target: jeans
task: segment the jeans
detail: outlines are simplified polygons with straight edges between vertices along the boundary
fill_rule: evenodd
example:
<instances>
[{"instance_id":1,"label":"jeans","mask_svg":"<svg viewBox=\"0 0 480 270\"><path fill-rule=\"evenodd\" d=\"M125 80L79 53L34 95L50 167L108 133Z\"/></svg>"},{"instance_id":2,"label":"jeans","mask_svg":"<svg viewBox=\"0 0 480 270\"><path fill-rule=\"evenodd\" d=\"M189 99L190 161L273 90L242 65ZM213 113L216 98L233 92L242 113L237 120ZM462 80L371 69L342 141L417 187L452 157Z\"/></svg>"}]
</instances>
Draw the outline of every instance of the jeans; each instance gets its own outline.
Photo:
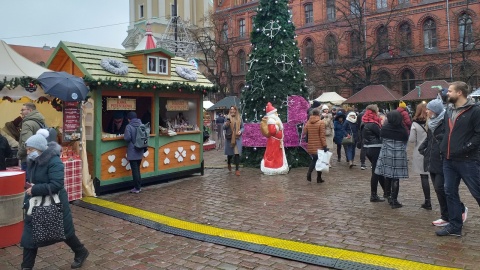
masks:
<instances>
[{"instance_id":1,"label":"jeans","mask_svg":"<svg viewBox=\"0 0 480 270\"><path fill-rule=\"evenodd\" d=\"M447 199L446 199L444 183L445 183L443 174L430 173L431 180L435 191L436 193L440 208L441 218L442 219L446 221L449 221L449 216L448 212Z\"/></svg>"},{"instance_id":2,"label":"jeans","mask_svg":"<svg viewBox=\"0 0 480 270\"><path fill-rule=\"evenodd\" d=\"M385 180L384 176L376 174L375 175L375 170L381 148L379 147L366 147L368 148L364 148L366 153L366 157L368 158L372 165L371 186L371 191L372 195L377 194L378 182L381 186L385 194L385 190L384 186Z\"/></svg>"},{"instance_id":3,"label":"jeans","mask_svg":"<svg viewBox=\"0 0 480 270\"><path fill-rule=\"evenodd\" d=\"M355 156L355 152L356 146L355 144L351 144L347 145L344 145L347 161L353 161Z\"/></svg>"},{"instance_id":4,"label":"jeans","mask_svg":"<svg viewBox=\"0 0 480 270\"><path fill-rule=\"evenodd\" d=\"M462 216L462 204L460 200L458 188L461 180L462 179L472 195L476 200L478 205L480 206L480 165L478 161L474 160L452 161L454 160L444 160L443 167L445 182L445 191L449 216L449 221L452 228L456 231L461 231L463 225Z\"/></svg>"},{"instance_id":5,"label":"jeans","mask_svg":"<svg viewBox=\"0 0 480 270\"><path fill-rule=\"evenodd\" d=\"M22 160L21 165L21 170L24 171L25 171L25 173L26 181L27 181L31 180L28 178L27 166L27 162L23 162Z\"/></svg>"},{"instance_id":6,"label":"jeans","mask_svg":"<svg viewBox=\"0 0 480 270\"><path fill-rule=\"evenodd\" d=\"M134 184L135 189L140 190L141 188L141 179L140 168L141 160L130 160L130 165L132 172L132 176Z\"/></svg>"}]
</instances>

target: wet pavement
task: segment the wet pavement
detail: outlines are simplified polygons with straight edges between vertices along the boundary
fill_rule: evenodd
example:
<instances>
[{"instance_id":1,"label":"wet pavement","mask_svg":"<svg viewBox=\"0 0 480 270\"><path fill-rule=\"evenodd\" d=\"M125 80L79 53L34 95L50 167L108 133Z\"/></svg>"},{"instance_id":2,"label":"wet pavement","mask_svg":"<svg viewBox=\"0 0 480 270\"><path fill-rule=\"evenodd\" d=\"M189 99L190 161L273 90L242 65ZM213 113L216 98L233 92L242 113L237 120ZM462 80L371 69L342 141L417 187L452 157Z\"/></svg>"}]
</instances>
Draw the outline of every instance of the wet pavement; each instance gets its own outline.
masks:
<instances>
[{"instance_id":1,"label":"wet pavement","mask_svg":"<svg viewBox=\"0 0 480 270\"><path fill-rule=\"evenodd\" d=\"M350 169L345 161L338 163L335 156L331 171L323 176L324 184L306 182L306 168L293 168L289 174L280 176L265 176L256 168L241 168L241 177L227 171L223 151L211 150L204 153L206 169L204 176L196 175L164 184L146 186L139 195L122 192L100 196L99 198L188 221L233 230L324 246L368 253L442 266L469 269L480 269L480 213L479 208L465 186L461 185L461 198L469 209L469 217L464 226L462 237L437 237L431 222L440 217L438 203L432 186L433 211L420 208L424 198L420 183L420 176L411 172L409 180L401 180L399 199L404 208L391 209L386 202L370 203L370 170L360 170L360 165ZM320 267L167 234L73 205L71 207L78 236L92 253L82 269L328 269ZM69 269L74 255L64 243L40 249L37 259L36 269ZM19 245L0 249L0 269L19 269L22 251Z\"/></svg>"}]
</instances>

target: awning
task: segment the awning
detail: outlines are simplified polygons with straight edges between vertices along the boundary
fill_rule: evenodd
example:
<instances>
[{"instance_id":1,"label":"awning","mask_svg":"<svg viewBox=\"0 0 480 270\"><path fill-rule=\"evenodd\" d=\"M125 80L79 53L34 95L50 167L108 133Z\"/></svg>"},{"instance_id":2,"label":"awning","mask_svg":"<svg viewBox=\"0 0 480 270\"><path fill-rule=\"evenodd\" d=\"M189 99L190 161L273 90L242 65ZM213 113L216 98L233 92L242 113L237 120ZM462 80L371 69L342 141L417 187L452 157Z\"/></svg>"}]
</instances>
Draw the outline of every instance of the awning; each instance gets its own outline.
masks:
<instances>
[{"instance_id":1,"label":"awning","mask_svg":"<svg viewBox=\"0 0 480 270\"><path fill-rule=\"evenodd\" d=\"M388 89L388 88L383 85L369 85L364 88L347 99L344 103L349 104L364 103L387 102L400 100L401 96L397 93Z\"/></svg>"},{"instance_id":2,"label":"awning","mask_svg":"<svg viewBox=\"0 0 480 270\"><path fill-rule=\"evenodd\" d=\"M432 81L427 81L418 86L414 89L401 98L401 100L405 101L422 100L428 100L435 99L442 90L442 89L447 88L448 90L449 84L444 80L436 80Z\"/></svg>"},{"instance_id":3,"label":"awning","mask_svg":"<svg viewBox=\"0 0 480 270\"><path fill-rule=\"evenodd\" d=\"M335 105L339 105L343 103L346 99L335 92L325 92L317 98L315 100L320 102L321 103L331 103Z\"/></svg>"},{"instance_id":4,"label":"awning","mask_svg":"<svg viewBox=\"0 0 480 270\"><path fill-rule=\"evenodd\" d=\"M238 109L240 106L240 100L238 97L234 96L230 96L223 98L223 99L216 103L214 105L207 109L208 111L219 110L226 110L230 109L231 106L236 106Z\"/></svg>"}]
</instances>

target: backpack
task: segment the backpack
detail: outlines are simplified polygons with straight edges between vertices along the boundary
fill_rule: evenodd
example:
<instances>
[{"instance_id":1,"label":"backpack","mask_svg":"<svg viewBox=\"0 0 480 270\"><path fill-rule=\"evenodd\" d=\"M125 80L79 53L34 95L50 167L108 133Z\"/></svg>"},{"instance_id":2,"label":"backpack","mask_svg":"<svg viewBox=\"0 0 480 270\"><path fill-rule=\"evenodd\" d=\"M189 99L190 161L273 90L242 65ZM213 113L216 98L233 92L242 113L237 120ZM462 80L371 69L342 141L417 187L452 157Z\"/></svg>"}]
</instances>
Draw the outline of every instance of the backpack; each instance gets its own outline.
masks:
<instances>
[{"instance_id":1,"label":"backpack","mask_svg":"<svg viewBox=\"0 0 480 270\"><path fill-rule=\"evenodd\" d=\"M46 138L47 142L55 141L56 143L57 139L57 134L58 134L56 129L52 127L47 127L46 124L35 119L31 119L34 121L40 126L40 129L45 129L49 132L49 136Z\"/></svg>"},{"instance_id":2,"label":"backpack","mask_svg":"<svg viewBox=\"0 0 480 270\"><path fill-rule=\"evenodd\" d=\"M134 143L134 146L139 149L144 149L148 147L148 142L150 131L150 123L146 123L148 124L142 124L137 127L136 128L136 135Z\"/></svg>"}]
</instances>

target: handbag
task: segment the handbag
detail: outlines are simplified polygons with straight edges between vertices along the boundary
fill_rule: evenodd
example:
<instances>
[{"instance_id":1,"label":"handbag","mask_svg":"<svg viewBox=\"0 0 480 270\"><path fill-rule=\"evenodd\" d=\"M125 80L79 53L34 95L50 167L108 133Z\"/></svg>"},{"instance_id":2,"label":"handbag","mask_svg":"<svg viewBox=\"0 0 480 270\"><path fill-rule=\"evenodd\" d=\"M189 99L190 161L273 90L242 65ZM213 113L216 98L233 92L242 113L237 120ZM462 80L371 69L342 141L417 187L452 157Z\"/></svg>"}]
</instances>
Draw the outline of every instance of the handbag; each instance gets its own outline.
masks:
<instances>
[{"instance_id":1,"label":"handbag","mask_svg":"<svg viewBox=\"0 0 480 270\"><path fill-rule=\"evenodd\" d=\"M349 145L354 144L353 133L351 129L351 128L350 126L351 133L347 134L347 136L345 136L342 140L342 145Z\"/></svg>"},{"instance_id":2,"label":"handbag","mask_svg":"<svg viewBox=\"0 0 480 270\"><path fill-rule=\"evenodd\" d=\"M41 196L42 198L40 204L32 207L32 229L33 241L38 247L47 246L59 242L65 241L66 239L64 230L63 215L63 208L57 194L58 203L54 198L48 185L49 195ZM46 196L50 199L50 204L46 205Z\"/></svg>"}]
</instances>

